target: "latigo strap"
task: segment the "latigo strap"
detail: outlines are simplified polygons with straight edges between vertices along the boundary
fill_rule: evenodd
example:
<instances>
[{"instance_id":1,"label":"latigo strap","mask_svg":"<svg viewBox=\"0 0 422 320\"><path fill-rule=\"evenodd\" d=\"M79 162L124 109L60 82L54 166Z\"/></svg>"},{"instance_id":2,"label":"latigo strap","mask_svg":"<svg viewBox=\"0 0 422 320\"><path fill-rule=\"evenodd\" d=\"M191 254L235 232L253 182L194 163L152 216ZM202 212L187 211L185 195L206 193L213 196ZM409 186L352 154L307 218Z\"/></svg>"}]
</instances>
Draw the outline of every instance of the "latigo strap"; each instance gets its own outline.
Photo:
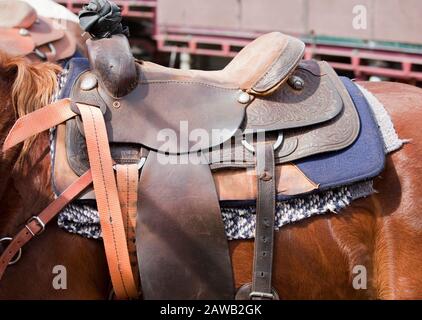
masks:
<instances>
[{"instance_id":1,"label":"latigo strap","mask_svg":"<svg viewBox=\"0 0 422 320\"><path fill-rule=\"evenodd\" d=\"M118 188L123 220L125 229L130 260L135 281L138 285L140 280L139 278L138 265L135 241L135 234L137 211L137 199L139 175L139 171L138 164L116 164L115 166L117 183Z\"/></svg>"},{"instance_id":2,"label":"latigo strap","mask_svg":"<svg viewBox=\"0 0 422 320\"><path fill-rule=\"evenodd\" d=\"M117 298L137 298L138 294L130 262L125 231L115 177L113 171L113 166L105 124L102 112L99 108L87 105L77 104L82 117L91 169L93 178L94 189L96 194L96 200L99 214L103 240L112 283Z\"/></svg>"}]
</instances>

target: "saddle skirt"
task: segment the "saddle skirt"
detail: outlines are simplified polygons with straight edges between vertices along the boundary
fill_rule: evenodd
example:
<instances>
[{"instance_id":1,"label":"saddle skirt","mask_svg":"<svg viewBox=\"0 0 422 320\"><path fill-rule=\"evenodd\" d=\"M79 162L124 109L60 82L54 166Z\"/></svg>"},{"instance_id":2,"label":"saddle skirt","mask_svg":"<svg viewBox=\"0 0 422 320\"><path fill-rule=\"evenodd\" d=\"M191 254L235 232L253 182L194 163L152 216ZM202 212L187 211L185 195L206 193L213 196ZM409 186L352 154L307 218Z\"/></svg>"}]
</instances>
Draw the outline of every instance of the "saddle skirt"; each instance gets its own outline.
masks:
<instances>
[{"instance_id":1,"label":"saddle skirt","mask_svg":"<svg viewBox=\"0 0 422 320\"><path fill-rule=\"evenodd\" d=\"M60 61L72 57L75 53L77 49L77 45L75 39L70 32L51 19L38 16L34 8L26 2L18 0L0 0L0 31L1 35L0 42L0 50L1 50L13 56L25 56L32 61Z\"/></svg>"}]
</instances>

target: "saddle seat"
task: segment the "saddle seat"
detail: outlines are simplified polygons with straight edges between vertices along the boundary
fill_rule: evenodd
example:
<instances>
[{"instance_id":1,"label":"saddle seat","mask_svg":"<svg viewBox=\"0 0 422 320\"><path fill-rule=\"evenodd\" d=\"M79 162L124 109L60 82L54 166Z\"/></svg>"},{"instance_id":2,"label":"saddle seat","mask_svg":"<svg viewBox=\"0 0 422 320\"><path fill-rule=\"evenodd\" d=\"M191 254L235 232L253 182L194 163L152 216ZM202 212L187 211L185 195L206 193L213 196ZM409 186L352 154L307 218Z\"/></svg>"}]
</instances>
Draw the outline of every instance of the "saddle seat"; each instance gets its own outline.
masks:
<instances>
[{"instance_id":1,"label":"saddle seat","mask_svg":"<svg viewBox=\"0 0 422 320\"><path fill-rule=\"evenodd\" d=\"M148 76L145 75L142 80L151 80L162 81L167 80L178 81L201 82L229 88L239 89L252 94L264 95L269 93L286 80L299 63L303 56L305 47L303 42L293 37L276 32L272 32L264 35L254 40L240 51L224 69L215 71L191 70L183 70L164 67L153 63L147 62L142 62L142 68Z\"/></svg>"},{"instance_id":2,"label":"saddle seat","mask_svg":"<svg viewBox=\"0 0 422 320\"><path fill-rule=\"evenodd\" d=\"M57 61L69 58L74 55L77 45L75 40L68 31L54 26L53 21L50 19L38 16L34 8L24 1L14 0L0 0L0 31L1 35L0 42L0 49L13 56L25 56L32 61Z\"/></svg>"}]
</instances>

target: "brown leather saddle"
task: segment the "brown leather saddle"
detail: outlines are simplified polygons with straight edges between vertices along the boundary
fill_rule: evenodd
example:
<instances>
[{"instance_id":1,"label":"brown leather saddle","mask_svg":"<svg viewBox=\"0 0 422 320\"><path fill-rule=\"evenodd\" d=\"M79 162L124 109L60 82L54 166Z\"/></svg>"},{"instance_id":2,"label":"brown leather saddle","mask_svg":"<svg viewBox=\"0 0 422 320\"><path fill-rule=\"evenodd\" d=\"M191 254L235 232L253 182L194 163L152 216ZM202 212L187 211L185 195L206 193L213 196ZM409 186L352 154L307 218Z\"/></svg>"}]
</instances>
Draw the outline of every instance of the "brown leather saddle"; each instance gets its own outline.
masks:
<instances>
[{"instance_id":1,"label":"brown leather saddle","mask_svg":"<svg viewBox=\"0 0 422 320\"><path fill-rule=\"evenodd\" d=\"M32 61L49 61L54 62L69 58L74 55L77 48L75 39L70 32L61 28L50 19L38 16L34 8L24 1L14 0L0 0L0 50L1 50L13 56L26 56Z\"/></svg>"},{"instance_id":2,"label":"brown leather saddle","mask_svg":"<svg viewBox=\"0 0 422 320\"><path fill-rule=\"evenodd\" d=\"M73 86L70 98L75 105L73 112L79 113L76 103L98 107L103 114L112 156L117 174L118 187L131 180L123 175L136 167L136 196L131 195L131 202L136 208L131 227L127 227L128 247L136 270L138 264L143 295L148 299L231 299L235 297L231 264L218 201L256 199L257 209L253 282L239 289L236 297L244 299L277 299L277 294L271 285L275 200L277 194L295 195L318 189L318 185L306 177L292 162L311 155L343 149L352 144L358 136L360 125L358 114L345 88L330 66L326 62L301 61L305 47L300 40L275 32L261 36L246 47L221 71L180 70L171 69L148 62L137 62L132 58L126 37L120 35L98 40L87 40L91 70L81 74ZM56 136L53 180L58 192L62 192L93 165L89 162L82 120L76 117L57 127ZM88 189L79 199L95 199L94 189Z\"/></svg>"}]
</instances>

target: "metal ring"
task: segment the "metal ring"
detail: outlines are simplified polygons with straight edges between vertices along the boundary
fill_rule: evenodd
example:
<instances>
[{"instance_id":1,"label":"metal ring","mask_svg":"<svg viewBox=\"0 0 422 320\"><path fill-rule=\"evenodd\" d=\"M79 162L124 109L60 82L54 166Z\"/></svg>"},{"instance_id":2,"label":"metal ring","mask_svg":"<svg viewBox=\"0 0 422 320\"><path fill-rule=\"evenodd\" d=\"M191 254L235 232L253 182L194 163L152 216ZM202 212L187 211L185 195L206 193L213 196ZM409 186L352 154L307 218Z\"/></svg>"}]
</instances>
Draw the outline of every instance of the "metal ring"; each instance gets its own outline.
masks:
<instances>
[{"instance_id":1,"label":"metal ring","mask_svg":"<svg viewBox=\"0 0 422 320\"><path fill-rule=\"evenodd\" d=\"M144 165L146 161L146 157L142 157L139 161L137 165L138 165L138 170L142 169L142 168ZM113 164L113 166L112 166L115 171L116 169L116 165L118 164Z\"/></svg>"},{"instance_id":2,"label":"metal ring","mask_svg":"<svg viewBox=\"0 0 422 320\"><path fill-rule=\"evenodd\" d=\"M41 51L37 48L36 49L35 47L34 52L38 57L44 61L48 60L47 59L47 55ZM55 56L57 52L53 44L52 43L48 43L48 46L51 52L51 54Z\"/></svg>"},{"instance_id":3,"label":"metal ring","mask_svg":"<svg viewBox=\"0 0 422 320\"><path fill-rule=\"evenodd\" d=\"M277 150L281 145L283 141L284 137L282 132L279 132L277 139L274 145L274 150ZM253 153L255 153L255 148L248 142L244 139L243 139L241 143L247 150Z\"/></svg>"},{"instance_id":4,"label":"metal ring","mask_svg":"<svg viewBox=\"0 0 422 320\"><path fill-rule=\"evenodd\" d=\"M138 163L138 170L140 170L144 165L146 161L146 157L142 157Z\"/></svg>"},{"instance_id":5,"label":"metal ring","mask_svg":"<svg viewBox=\"0 0 422 320\"><path fill-rule=\"evenodd\" d=\"M22 255L22 249L21 247L16 255L15 255L16 257L9 262L8 265L12 265L18 262L20 259ZM11 242L14 239L10 237L5 237L1 239L0 238L0 243L7 241Z\"/></svg>"}]
</instances>

